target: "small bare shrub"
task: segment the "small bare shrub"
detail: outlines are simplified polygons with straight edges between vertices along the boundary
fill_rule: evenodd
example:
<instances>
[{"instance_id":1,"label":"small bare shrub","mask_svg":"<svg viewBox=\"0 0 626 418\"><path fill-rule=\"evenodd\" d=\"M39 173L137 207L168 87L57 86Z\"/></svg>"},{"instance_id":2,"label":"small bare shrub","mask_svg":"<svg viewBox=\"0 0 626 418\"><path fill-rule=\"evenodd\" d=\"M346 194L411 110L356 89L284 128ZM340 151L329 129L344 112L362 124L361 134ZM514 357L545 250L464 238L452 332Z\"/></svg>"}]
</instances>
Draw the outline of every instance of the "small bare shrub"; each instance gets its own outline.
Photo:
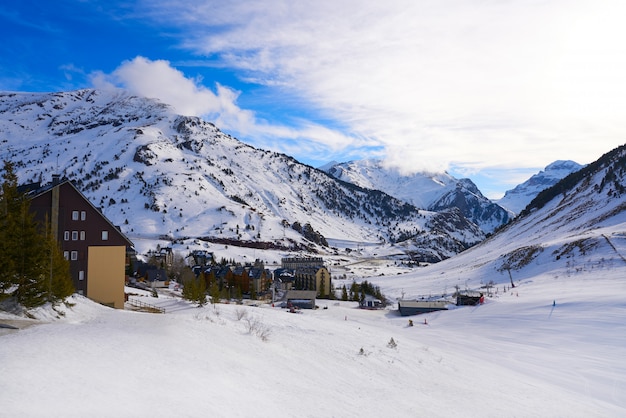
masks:
<instances>
[{"instance_id":1,"label":"small bare shrub","mask_svg":"<svg viewBox=\"0 0 626 418\"><path fill-rule=\"evenodd\" d=\"M239 321L247 317L247 311L244 309L237 309L235 312L236 315L236 319Z\"/></svg>"},{"instance_id":2,"label":"small bare shrub","mask_svg":"<svg viewBox=\"0 0 626 418\"><path fill-rule=\"evenodd\" d=\"M257 317L251 317L246 315L245 320L247 330L249 334L253 334L260 338L264 342L268 340L271 333L271 329L260 321Z\"/></svg>"}]
</instances>

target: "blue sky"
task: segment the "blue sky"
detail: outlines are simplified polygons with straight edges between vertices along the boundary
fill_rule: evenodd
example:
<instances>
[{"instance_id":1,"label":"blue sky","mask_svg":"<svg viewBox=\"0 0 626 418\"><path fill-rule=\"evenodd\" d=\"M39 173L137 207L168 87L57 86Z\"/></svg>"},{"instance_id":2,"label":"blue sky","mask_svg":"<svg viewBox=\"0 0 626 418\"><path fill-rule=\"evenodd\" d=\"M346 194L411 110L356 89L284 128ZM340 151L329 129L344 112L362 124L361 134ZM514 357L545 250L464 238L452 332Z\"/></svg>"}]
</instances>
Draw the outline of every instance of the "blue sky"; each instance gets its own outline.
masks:
<instances>
[{"instance_id":1,"label":"blue sky","mask_svg":"<svg viewBox=\"0 0 626 418\"><path fill-rule=\"evenodd\" d=\"M621 0L385 0L302 1L274 0L196 1L120 1L21 0L0 3L0 91L59 91L83 88L116 86L169 103L180 113L201 116L237 138L261 148L284 152L314 167L335 160L383 158L388 165L407 173L419 170L447 170L456 177L470 177L487 196L495 198L555 160L564 158L586 164L626 141L624 117L626 106L626 24L626 3Z\"/></svg>"}]
</instances>

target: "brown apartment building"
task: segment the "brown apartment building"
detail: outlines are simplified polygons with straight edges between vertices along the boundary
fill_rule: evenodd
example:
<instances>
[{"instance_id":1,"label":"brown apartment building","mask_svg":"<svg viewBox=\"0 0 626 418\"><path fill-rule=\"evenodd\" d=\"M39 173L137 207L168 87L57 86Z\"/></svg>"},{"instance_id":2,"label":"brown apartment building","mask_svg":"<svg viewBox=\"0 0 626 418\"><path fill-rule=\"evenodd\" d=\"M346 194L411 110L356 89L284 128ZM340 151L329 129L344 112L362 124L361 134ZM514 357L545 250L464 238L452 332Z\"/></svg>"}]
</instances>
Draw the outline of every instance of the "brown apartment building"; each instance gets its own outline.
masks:
<instances>
[{"instance_id":1,"label":"brown apartment building","mask_svg":"<svg viewBox=\"0 0 626 418\"><path fill-rule=\"evenodd\" d=\"M52 184L38 188L31 188L29 195L31 199L31 209L35 214L35 218L42 222L46 219L50 220L52 232L57 238L66 259L70 261L70 270L76 291L97 302L117 308L124 308L124 290L126 267L129 262L129 255L133 250L133 243L115 226L69 181L59 181L59 176L53 176Z\"/></svg>"}]
</instances>

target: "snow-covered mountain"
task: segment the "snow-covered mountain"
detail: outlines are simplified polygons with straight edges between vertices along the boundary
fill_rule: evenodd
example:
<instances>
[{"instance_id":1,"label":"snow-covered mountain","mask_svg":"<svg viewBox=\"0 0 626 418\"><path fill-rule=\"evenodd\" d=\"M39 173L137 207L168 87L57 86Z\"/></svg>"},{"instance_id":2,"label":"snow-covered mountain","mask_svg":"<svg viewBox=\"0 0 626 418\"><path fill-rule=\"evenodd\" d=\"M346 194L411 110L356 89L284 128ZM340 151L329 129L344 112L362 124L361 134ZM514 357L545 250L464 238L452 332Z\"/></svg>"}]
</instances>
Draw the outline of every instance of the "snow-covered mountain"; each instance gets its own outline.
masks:
<instances>
[{"instance_id":1,"label":"snow-covered mountain","mask_svg":"<svg viewBox=\"0 0 626 418\"><path fill-rule=\"evenodd\" d=\"M487 302L478 306L451 306L446 310L407 318L398 315L396 303L384 311L356 310L357 302L318 301L326 309L306 310L299 315L287 314L277 305L255 301L255 306L224 304L201 307L182 300L169 291L154 299L149 292L134 292L128 297L167 309L166 314L145 314L106 308L77 295L68 303L31 312L39 321L0 312L0 320L23 329L0 330L3 398L13 400L2 405L6 416L43 416L54 410L68 417L111 415L162 416L359 416L366 410L373 415L493 417L625 417L626 409L626 307L623 296L626 289L626 146L621 146L537 195L525 211L482 243L450 259L403 274L395 274L393 260L333 258L345 268L361 269L361 277L378 286L394 303L397 297L449 297L457 287L483 291ZM175 361L162 361L165 353L177 352ZM69 407L65 399L67 393L79 394ZM320 373L320 358L332 372ZM338 278L336 288L353 281ZM184 390L163 390L164 383ZM211 352L210 360L197 354ZM239 255L229 247L231 257Z\"/></svg>"},{"instance_id":2,"label":"snow-covered mountain","mask_svg":"<svg viewBox=\"0 0 626 418\"><path fill-rule=\"evenodd\" d=\"M387 293L397 296L409 289L419 289L421 294L436 294L442 290L442 284L467 286L474 289L492 282L496 285L507 285L512 281L534 280L545 284L559 279L566 290L570 278L578 275L607 276L607 270L625 269L626 263L626 144L605 154L598 160L567 176L556 184L539 193L517 217L486 240L457 256L393 281L385 281ZM585 289L571 288L570 292L584 298ZM621 288L626 289L626 282L622 279Z\"/></svg>"},{"instance_id":3,"label":"snow-covered mountain","mask_svg":"<svg viewBox=\"0 0 626 418\"><path fill-rule=\"evenodd\" d=\"M438 173L420 172L409 175L404 175L394 169L386 168L381 160L369 159L338 163L330 163L320 168L337 178L363 187L382 190L390 195L424 209L437 212L452 208L458 208L465 217L477 225L486 233L490 233L508 222L512 214L484 196L470 179L457 179L447 173Z\"/></svg>"},{"instance_id":4,"label":"snow-covered mountain","mask_svg":"<svg viewBox=\"0 0 626 418\"><path fill-rule=\"evenodd\" d=\"M136 243L150 247L159 239L186 245L202 242L217 242L292 250L324 251L327 239L382 243L403 243L406 250L419 260L436 261L447 258L482 240L484 233L467 221L459 211L425 211L385 193L338 180L324 172L303 164L288 156L251 147L222 132L212 124L197 118L177 115L166 105L155 100L133 96L123 91L80 90L60 93L0 93L0 159L14 161L20 182L49 182L55 173L74 181L80 190Z\"/></svg>"},{"instance_id":5,"label":"snow-covered mountain","mask_svg":"<svg viewBox=\"0 0 626 418\"><path fill-rule=\"evenodd\" d=\"M571 173L580 170L583 166L571 160L558 160L545 167L545 169L534 175L524 182L516 186L514 189L508 190L502 198L496 201L499 205L516 214L520 213L532 200L541 191L552 186Z\"/></svg>"}]
</instances>

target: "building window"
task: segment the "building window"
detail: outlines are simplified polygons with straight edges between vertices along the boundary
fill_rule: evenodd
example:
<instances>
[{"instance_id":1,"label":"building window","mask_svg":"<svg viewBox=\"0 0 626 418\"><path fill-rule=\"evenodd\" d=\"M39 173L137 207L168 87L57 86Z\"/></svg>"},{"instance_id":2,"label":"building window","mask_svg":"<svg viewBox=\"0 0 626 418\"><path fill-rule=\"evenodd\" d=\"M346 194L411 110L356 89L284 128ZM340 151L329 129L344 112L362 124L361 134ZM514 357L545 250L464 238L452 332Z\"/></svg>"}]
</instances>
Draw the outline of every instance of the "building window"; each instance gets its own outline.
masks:
<instances>
[{"instance_id":1,"label":"building window","mask_svg":"<svg viewBox=\"0 0 626 418\"><path fill-rule=\"evenodd\" d=\"M85 211L81 211L80 216L81 221L85 221L86 219L86 213Z\"/></svg>"},{"instance_id":2,"label":"building window","mask_svg":"<svg viewBox=\"0 0 626 418\"><path fill-rule=\"evenodd\" d=\"M71 260L76 261L74 260L78 260L78 252L76 251L72 251L71 254Z\"/></svg>"},{"instance_id":3,"label":"building window","mask_svg":"<svg viewBox=\"0 0 626 418\"><path fill-rule=\"evenodd\" d=\"M69 231L64 231L64 239L65 241L69 241L70 237L70 235Z\"/></svg>"},{"instance_id":4,"label":"building window","mask_svg":"<svg viewBox=\"0 0 626 418\"><path fill-rule=\"evenodd\" d=\"M84 271L79 271L79 280L82 280L80 281L84 280Z\"/></svg>"},{"instance_id":5,"label":"building window","mask_svg":"<svg viewBox=\"0 0 626 418\"><path fill-rule=\"evenodd\" d=\"M79 220L79 212L77 211L72 211L72 220L77 221L75 220Z\"/></svg>"},{"instance_id":6,"label":"building window","mask_svg":"<svg viewBox=\"0 0 626 418\"><path fill-rule=\"evenodd\" d=\"M72 240L74 241L78 240L78 231L72 231Z\"/></svg>"},{"instance_id":7,"label":"building window","mask_svg":"<svg viewBox=\"0 0 626 418\"><path fill-rule=\"evenodd\" d=\"M85 240L86 236L86 235L85 231L80 231L80 240L83 241Z\"/></svg>"},{"instance_id":8,"label":"building window","mask_svg":"<svg viewBox=\"0 0 626 418\"><path fill-rule=\"evenodd\" d=\"M103 232L102 230L102 240L104 241L108 240L108 231L104 230Z\"/></svg>"},{"instance_id":9,"label":"building window","mask_svg":"<svg viewBox=\"0 0 626 418\"><path fill-rule=\"evenodd\" d=\"M63 257L67 260L69 260L69 251L64 251L63 253Z\"/></svg>"}]
</instances>

